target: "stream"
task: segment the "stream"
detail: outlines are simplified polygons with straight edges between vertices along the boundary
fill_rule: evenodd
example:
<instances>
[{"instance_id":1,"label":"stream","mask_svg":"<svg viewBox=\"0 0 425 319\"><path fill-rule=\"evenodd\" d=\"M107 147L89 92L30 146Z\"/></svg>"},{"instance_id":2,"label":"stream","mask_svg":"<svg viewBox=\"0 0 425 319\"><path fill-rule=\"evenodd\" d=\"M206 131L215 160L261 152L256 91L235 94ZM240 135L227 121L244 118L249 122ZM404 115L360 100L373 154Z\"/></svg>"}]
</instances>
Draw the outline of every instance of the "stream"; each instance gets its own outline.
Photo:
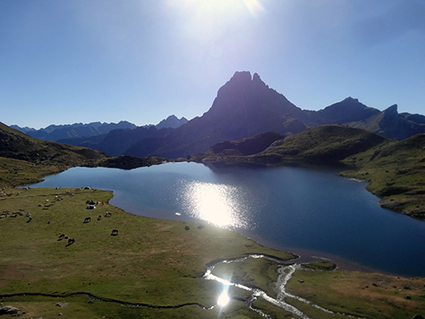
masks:
<instances>
[{"instance_id":1,"label":"stream","mask_svg":"<svg viewBox=\"0 0 425 319\"><path fill-rule=\"evenodd\" d=\"M216 305L211 306L207 306L197 303L186 303L178 305L153 305L142 303L136 303L126 302L114 299L99 297L87 292L77 292L59 295L55 294L35 293L21 293L0 295L0 299L3 298L21 296L39 296L61 298L65 298L78 295L85 295L91 300L95 300L119 304L126 307L142 307L160 309L176 309L191 306L196 306L207 311L217 307L225 308L232 298L227 295L228 288L231 286L250 292L251 296L248 300L244 300L237 298L232 299L246 302L248 308L266 318L273 319L270 315L254 307L253 304L258 298L262 298L266 301L302 319L310 319L310 317L294 306L285 301L287 298L291 298L315 308L326 313L333 315L337 314L351 318L369 319L367 318L332 311L322 307L296 295L292 294L286 290L287 284L297 270L301 268L301 264L295 263L288 265L281 265L278 270L279 274L276 284L277 296L276 298L271 297L264 291L258 288L253 288L221 278L213 274L213 270L217 265L241 262L251 259L257 259L262 258L278 262L282 262L282 260L265 255L257 254L254 254L243 257L218 261L208 265L203 277L206 280L210 280L215 281L223 285L223 293L218 297Z\"/></svg>"},{"instance_id":2,"label":"stream","mask_svg":"<svg viewBox=\"0 0 425 319\"><path fill-rule=\"evenodd\" d=\"M251 293L251 297L247 302L248 308L258 313L265 318L272 318L271 316L256 308L251 304L261 297L266 301L294 315L303 319L311 319L299 309L285 301L286 298L291 298L299 301L324 312L334 315L335 314L351 317L355 316L342 313L337 313L313 303L303 298L290 293L286 289L287 284L292 277L296 270L301 268L301 264L296 263L289 265L283 265L278 269L279 275L276 284L277 295L276 299L266 294L263 290L256 288L251 288L241 284L228 281L213 274L213 271L216 266L220 264L242 262L249 259L257 259L262 258L279 262L280 260L269 256L257 254L253 254L246 257L224 260L219 261L213 264L208 266L206 271L203 277L207 280L213 280L219 282L224 286L223 293L218 299L217 306L225 307L230 298L230 297L225 298L226 303L220 305L220 300L223 300L223 294L226 294L229 286L231 286L242 289ZM357 318L368 319L361 317L356 317Z\"/></svg>"}]
</instances>

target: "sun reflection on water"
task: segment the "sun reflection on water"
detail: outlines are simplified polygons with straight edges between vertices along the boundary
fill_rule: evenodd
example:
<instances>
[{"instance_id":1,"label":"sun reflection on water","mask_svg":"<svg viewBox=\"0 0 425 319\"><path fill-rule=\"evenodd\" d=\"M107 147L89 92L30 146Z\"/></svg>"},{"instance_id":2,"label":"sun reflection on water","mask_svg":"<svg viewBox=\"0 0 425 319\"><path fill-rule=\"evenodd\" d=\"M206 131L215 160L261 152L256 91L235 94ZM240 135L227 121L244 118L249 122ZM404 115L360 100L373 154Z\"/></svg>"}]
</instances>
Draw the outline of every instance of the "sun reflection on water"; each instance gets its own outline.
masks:
<instances>
[{"instance_id":1,"label":"sun reflection on water","mask_svg":"<svg viewBox=\"0 0 425 319\"><path fill-rule=\"evenodd\" d=\"M245 203L243 203L243 195L241 190L236 187L227 185L202 182L191 182L186 185L183 196L186 207L192 217L198 218L209 222L220 227L230 227L247 228L249 225L249 213Z\"/></svg>"},{"instance_id":2,"label":"sun reflection on water","mask_svg":"<svg viewBox=\"0 0 425 319\"><path fill-rule=\"evenodd\" d=\"M224 307L228 305L230 301L230 298L228 294L228 290L229 286L227 284L218 298L217 303L217 305L220 307Z\"/></svg>"}]
</instances>

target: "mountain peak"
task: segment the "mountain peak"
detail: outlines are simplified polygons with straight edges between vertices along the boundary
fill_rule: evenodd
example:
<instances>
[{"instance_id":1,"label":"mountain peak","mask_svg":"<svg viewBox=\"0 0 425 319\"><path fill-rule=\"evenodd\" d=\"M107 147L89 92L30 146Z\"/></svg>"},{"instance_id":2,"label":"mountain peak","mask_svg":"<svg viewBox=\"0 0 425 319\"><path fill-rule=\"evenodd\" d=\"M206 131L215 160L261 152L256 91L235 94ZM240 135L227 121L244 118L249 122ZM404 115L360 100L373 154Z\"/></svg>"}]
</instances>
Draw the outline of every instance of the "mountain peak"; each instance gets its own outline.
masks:
<instances>
[{"instance_id":1,"label":"mountain peak","mask_svg":"<svg viewBox=\"0 0 425 319\"><path fill-rule=\"evenodd\" d=\"M385 115L397 115L398 113L398 106L399 105L395 104L389 107L385 110L383 111Z\"/></svg>"},{"instance_id":2,"label":"mountain peak","mask_svg":"<svg viewBox=\"0 0 425 319\"><path fill-rule=\"evenodd\" d=\"M175 115L171 115L169 116L156 125L155 125L157 129L168 128L177 128L187 123L189 121L184 117L183 117L180 119L178 119Z\"/></svg>"},{"instance_id":3,"label":"mountain peak","mask_svg":"<svg viewBox=\"0 0 425 319\"><path fill-rule=\"evenodd\" d=\"M256 89L269 88L261 79L260 77L256 72L252 77L250 71L237 71L227 83L221 87L218 91L217 97L228 94L231 92L237 92L239 93L251 91L254 87Z\"/></svg>"},{"instance_id":4,"label":"mountain peak","mask_svg":"<svg viewBox=\"0 0 425 319\"><path fill-rule=\"evenodd\" d=\"M350 96L346 98L342 101L351 102L359 102L359 100L355 98L353 98Z\"/></svg>"}]
</instances>

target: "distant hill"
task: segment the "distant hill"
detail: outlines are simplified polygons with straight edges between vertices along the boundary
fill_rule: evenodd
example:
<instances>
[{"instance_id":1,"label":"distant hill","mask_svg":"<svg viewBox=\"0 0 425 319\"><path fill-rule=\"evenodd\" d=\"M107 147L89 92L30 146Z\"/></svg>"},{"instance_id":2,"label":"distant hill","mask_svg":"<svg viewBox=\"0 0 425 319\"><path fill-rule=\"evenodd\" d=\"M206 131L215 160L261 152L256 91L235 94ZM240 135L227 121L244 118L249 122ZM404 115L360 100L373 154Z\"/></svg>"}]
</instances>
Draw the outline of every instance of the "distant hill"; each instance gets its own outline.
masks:
<instances>
[{"instance_id":1,"label":"distant hill","mask_svg":"<svg viewBox=\"0 0 425 319\"><path fill-rule=\"evenodd\" d=\"M139 154L141 155L135 153L127 154L127 150L134 144L138 142L143 141L146 139L161 138L165 136L175 129L163 129L159 130L154 126L150 126L148 127L138 127L134 129L118 130L114 130L107 134L99 144L98 149L104 152L108 155L114 156L123 155L123 154L140 157L147 157L143 154Z\"/></svg>"},{"instance_id":2,"label":"distant hill","mask_svg":"<svg viewBox=\"0 0 425 319\"><path fill-rule=\"evenodd\" d=\"M278 133L272 132L267 132L256 135L252 137L234 141L226 141L215 144L206 152L194 154L188 157L189 160L200 162L212 162L225 160L234 157L238 157L256 154L262 152L271 145L275 141L283 139L284 137Z\"/></svg>"},{"instance_id":3,"label":"distant hill","mask_svg":"<svg viewBox=\"0 0 425 319\"><path fill-rule=\"evenodd\" d=\"M381 136L371 133L361 129L352 128L340 125L325 125L305 130L300 133L286 137L281 136L276 133L264 133L251 138L232 142L223 142L215 144L205 153L194 154L189 158L192 160L205 162L224 161L267 163L303 163L326 164L335 164L354 154L363 152L390 140ZM237 149L248 144L254 145L254 143L263 147L248 147L249 151L242 152Z\"/></svg>"},{"instance_id":4,"label":"distant hill","mask_svg":"<svg viewBox=\"0 0 425 319\"><path fill-rule=\"evenodd\" d=\"M269 161L288 162L305 162L330 164L339 162L347 157L367 150L388 141L388 139L361 129L352 128L340 125L324 125L317 127L308 129L300 133L275 142L261 153L254 155L254 157L263 158L270 158Z\"/></svg>"}]
</instances>

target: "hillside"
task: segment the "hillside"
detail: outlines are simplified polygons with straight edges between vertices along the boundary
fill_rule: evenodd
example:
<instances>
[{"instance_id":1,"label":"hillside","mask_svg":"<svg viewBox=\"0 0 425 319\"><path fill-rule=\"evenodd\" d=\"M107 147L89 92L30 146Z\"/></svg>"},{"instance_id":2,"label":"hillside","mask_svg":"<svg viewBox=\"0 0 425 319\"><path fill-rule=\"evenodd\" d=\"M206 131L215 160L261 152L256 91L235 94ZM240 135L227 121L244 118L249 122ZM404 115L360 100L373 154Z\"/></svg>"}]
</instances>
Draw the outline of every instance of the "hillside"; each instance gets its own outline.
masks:
<instances>
[{"instance_id":1,"label":"hillside","mask_svg":"<svg viewBox=\"0 0 425 319\"><path fill-rule=\"evenodd\" d=\"M263 158L269 161L275 160L281 162L308 162L330 164L339 162L349 156L369 149L386 141L387 139L364 130L351 128L339 125L325 125L305 130L300 133L275 142L272 145L262 152L253 156L255 158Z\"/></svg>"},{"instance_id":2,"label":"hillside","mask_svg":"<svg viewBox=\"0 0 425 319\"><path fill-rule=\"evenodd\" d=\"M287 137L283 137L275 133L266 133L258 135L248 139L230 142L224 142L213 145L208 152L193 155L189 158L193 160L208 162L215 162L218 157L220 161L233 161L265 163L288 163L290 162L324 164L335 164L349 156L367 150L388 140L385 138L364 130L351 128L340 125L326 125L304 130L306 131ZM243 153L237 149L242 145L246 145L248 141L251 144L255 143L262 145L262 149L250 147L250 152Z\"/></svg>"},{"instance_id":3,"label":"hillside","mask_svg":"<svg viewBox=\"0 0 425 319\"><path fill-rule=\"evenodd\" d=\"M268 132L253 136L253 137L235 141L226 141L215 144L205 153L199 153L191 155L187 159L198 162L212 162L224 160L228 160L232 157L238 157L256 154L263 151L274 142L283 138L280 134L273 132Z\"/></svg>"},{"instance_id":4,"label":"hillside","mask_svg":"<svg viewBox=\"0 0 425 319\"><path fill-rule=\"evenodd\" d=\"M39 181L44 176L60 172L74 166L86 166L91 167L98 166L124 168L126 169L157 164L161 163L166 159L158 158L143 159L125 156L114 158L108 157L101 152L93 150L89 148L73 146L59 143L40 140L29 136L0 122L0 187L7 187L34 183Z\"/></svg>"},{"instance_id":5,"label":"hillside","mask_svg":"<svg viewBox=\"0 0 425 319\"><path fill-rule=\"evenodd\" d=\"M419 134L399 142L393 141L385 143L366 151L344 159L344 162L357 168L357 170L343 172L342 175L369 181L367 189L378 196L382 198L380 205L385 208L405 214L416 218L425 220L425 134Z\"/></svg>"},{"instance_id":6,"label":"hillside","mask_svg":"<svg viewBox=\"0 0 425 319\"><path fill-rule=\"evenodd\" d=\"M71 165L83 162L88 164L105 156L101 153L87 148L70 146L53 142L45 141L34 138L27 135L0 123L0 156L2 157L28 161L35 164L52 165Z\"/></svg>"}]
</instances>

